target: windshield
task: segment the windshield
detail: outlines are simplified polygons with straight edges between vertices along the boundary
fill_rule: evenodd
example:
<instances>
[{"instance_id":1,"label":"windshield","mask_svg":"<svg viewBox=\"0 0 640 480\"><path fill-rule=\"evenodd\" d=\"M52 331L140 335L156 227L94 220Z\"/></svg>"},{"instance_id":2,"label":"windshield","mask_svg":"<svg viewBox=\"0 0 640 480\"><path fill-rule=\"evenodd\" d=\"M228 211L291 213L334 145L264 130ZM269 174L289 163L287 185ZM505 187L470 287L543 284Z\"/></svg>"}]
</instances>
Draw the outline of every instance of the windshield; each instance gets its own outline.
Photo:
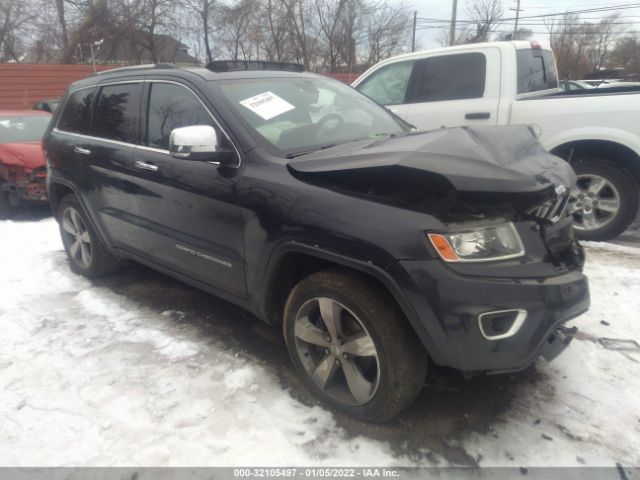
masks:
<instances>
[{"instance_id":1,"label":"windshield","mask_svg":"<svg viewBox=\"0 0 640 480\"><path fill-rule=\"evenodd\" d=\"M286 78L250 79L219 82L220 89L233 108L249 127L277 149L285 153L303 152L385 134L398 134L409 129L384 108L342 83L328 79L293 77Z\"/></svg>"},{"instance_id":2,"label":"windshield","mask_svg":"<svg viewBox=\"0 0 640 480\"><path fill-rule=\"evenodd\" d=\"M41 140L48 125L51 117L48 115L17 115L13 116L0 116L0 144L13 143L20 143L37 141Z\"/></svg>"}]
</instances>

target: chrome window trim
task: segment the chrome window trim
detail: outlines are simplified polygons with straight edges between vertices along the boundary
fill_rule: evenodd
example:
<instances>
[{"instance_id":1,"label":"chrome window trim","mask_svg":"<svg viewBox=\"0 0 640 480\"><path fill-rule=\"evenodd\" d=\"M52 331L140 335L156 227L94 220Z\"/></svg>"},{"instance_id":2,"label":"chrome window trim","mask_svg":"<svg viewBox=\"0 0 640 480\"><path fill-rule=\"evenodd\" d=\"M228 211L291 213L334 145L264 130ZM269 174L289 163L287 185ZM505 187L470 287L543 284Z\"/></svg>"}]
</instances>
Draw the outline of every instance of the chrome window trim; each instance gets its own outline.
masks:
<instances>
[{"instance_id":1,"label":"chrome window trim","mask_svg":"<svg viewBox=\"0 0 640 480\"><path fill-rule=\"evenodd\" d=\"M144 145L137 145L137 148L148 151L170 155L170 154L169 150L160 149L160 148L151 147Z\"/></svg>"},{"instance_id":2,"label":"chrome window trim","mask_svg":"<svg viewBox=\"0 0 640 480\"><path fill-rule=\"evenodd\" d=\"M136 148L140 147L138 145L120 141L99 137L71 132L66 131L58 129L57 126L53 128L53 132L68 135L74 136L90 140L96 140L128 147Z\"/></svg>"},{"instance_id":3,"label":"chrome window trim","mask_svg":"<svg viewBox=\"0 0 640 480\"><path fill-rule=\"evenodd\" d=\"M508 309L510 310L505 310L485 312L479 315L478 320L479 328L482 335L486 340L494 341L511 337L518 332L524 323L528 315L527 311L523 309ZM515 311L517 315L508 331L502 334L491 336L486 334L482 325L482 320L484 316L498 314L511 313Z\"/></svg>"},{"instance_id":4,"label":"chrome window trim","mask_svg":"<svg viewBox=\"0 0 640 480\"><path fill-rule=\"evenodd\" d=\"M210 110L199 97L194 90L180 82L170 80L156 79L145 79L141 80L131 80L117 81L85 86L74 90L70 90L67 99L62 107L64 110L69 97L79 91L90 88L98 89L102 87L123 84L139 83L143 85L146 83L161 83L178 85L191 93L205 110L220 131L232 145L238 157L238 165L231 167L238 169L242 164L242 157L239 149L235 143ZM54 132L92 140L98 140L106 142L164 154L170 155L170 151L144 145L140 145L99 137L61 130L57 127L61 117L60 114L53 129ZM208 163L217 164L217 162L205 162Z\"/></svg>"}]
</instances>

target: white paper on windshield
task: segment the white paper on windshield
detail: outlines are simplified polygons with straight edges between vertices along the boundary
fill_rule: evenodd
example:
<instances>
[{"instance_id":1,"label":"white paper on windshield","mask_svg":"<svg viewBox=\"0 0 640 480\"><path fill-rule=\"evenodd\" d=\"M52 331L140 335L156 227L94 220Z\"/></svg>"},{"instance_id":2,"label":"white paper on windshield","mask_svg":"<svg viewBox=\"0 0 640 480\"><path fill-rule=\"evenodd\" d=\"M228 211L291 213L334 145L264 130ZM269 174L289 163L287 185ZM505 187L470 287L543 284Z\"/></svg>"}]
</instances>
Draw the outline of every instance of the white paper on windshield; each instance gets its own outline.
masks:
<instances>
[{"instance_id":1,"label":"white paper on windshield","mask_svg":"<svg viewBox=\"0 0 640 480\"><path fill-rule=\"evenodd\" d=\"M280 97L269 91L268 91L241 101L239 103L253 112L265 120L269 120L288 111L293 110L295 107Z\"/></svg>"}]
</instances>

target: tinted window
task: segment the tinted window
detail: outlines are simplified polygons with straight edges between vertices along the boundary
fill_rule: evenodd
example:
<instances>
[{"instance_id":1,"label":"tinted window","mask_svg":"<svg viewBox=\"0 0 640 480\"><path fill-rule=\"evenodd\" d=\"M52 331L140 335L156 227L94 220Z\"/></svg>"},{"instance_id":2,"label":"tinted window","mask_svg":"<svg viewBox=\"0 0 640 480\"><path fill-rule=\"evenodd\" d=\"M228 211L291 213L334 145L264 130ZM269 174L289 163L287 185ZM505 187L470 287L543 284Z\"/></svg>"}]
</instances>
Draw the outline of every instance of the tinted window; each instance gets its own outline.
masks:
<instances>
[{"instance_id":1,"label":"tinted window","mask_svg":"<svg viewBox=\"0 0 640 480\"><path fill-rule=\"evenodd\" d=\"M518 84L517 93L524 93L542 90L558 88L558 80L556 68L552 53L548 50L532 49L518 50L517 55Z\"/></svg>"},{"instance_id":2,"label":"tinted window","mask_svg":"<svg viewBox=\"0 0 640 480\"><path fill-rule=\"evenodd\" d=\"M76 92L70 95L61 114L58 124L58 128L64 131L83 134L88 133L88 129L90 117L91 105L93 101L95 90L94 88L88 88Z\"/></svg>"},{"instance_id":3,"label":"tinted window","mask_svg":"<svg viewBox=\"0 0 640 480\"><path fill-rule=\"evenodd\" d=\"M186 88L174 84L154 83L151 86L147 116L148 122L146 136L146 144L151 147L168 150L171 131L175 128L193 125L205 125L216 126L208 113L197 98Z\"/></svg>"},{"instance_id":4,"label":"tinted window","mask_svg":"<svg viewBox=\"0 0 640 480\"><path fill-rule=\"evenodd\" d=\"M101 90L94 109L92 128L92 135L104 138L130 143L135 143L137 135L138 116L142 84L122 84L118 85L105 86Z\"/></svg>"},{"instance_id":5,"label":"tinted window","mask_svg":"<svg viewBox=\"0 0 640 480\"><path fill-rule=\"evenodd\" d=\"M369 97L381 105L391 105L404 103L408 84L412 73L414 62L400 62L385 66L375 72L356 88L361 92Z\"/></svg>"},{"instance_id":6,"label":"tinted window","mask_svg":"<svg viewBox=\"0 0 640 480\"><path fill-rule=\"evenodd\" d=\"M419 71L415 88L411 96L411 102L421 102L479 98L484 95L486 70L486 57L480 53L470 53L468 54L446 55L429 58L419 62Z\"/></svg>"}]
</instances>

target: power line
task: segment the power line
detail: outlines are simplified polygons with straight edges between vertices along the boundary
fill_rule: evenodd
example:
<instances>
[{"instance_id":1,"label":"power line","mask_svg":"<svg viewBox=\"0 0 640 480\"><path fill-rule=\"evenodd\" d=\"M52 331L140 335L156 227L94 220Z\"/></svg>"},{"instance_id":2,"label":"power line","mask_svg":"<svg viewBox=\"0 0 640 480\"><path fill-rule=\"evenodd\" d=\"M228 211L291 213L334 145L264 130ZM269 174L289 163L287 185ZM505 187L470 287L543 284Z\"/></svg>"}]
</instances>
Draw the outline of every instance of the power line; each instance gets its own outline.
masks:
<instances>
[{"instance_id":1,"label":"power line","mask_svg":"<svg viewBox=\"0 0 640 480\"><path fill-rule=\"evenodd\" d=\"M625 4L608 7L597 8L568 11L560 13L553 13L518 17L519 20L550 17L572 15L576 14L601 12L608 11L613 11L640 8L640 3L635 3L633 4ZM417 21L438 22L449 22L449 20L422 17L418 17ZM508 21L515 20L515 17L502 19L502 21ZM461 21L459 22L468 22L477 23L472 21Z\"/></svg>"},{"instance_id":2,"label":"power line","mask_svg":"<svg viewBox=\"0 0 640 480\"><path fill-rule=\"evenodd\" d=\"M421 27L417 27L417 30L444 29L448 30L451 27L447 26L423 26ZM580 35L600 35L610 33L609 31L590 31L586 32L580 32ZM555 34L556 35L560 35L563 33L556 33L548 31L531 31L532 34L543 35ZM640 34L640 30L630 30L628 31L620 32L623 34ZM492 33L512 33L512 30L501 30L497 29L492 31ZM456 27L456 30L461 31L465 31L467 27Z\"/></svg>"}]
</instances>

